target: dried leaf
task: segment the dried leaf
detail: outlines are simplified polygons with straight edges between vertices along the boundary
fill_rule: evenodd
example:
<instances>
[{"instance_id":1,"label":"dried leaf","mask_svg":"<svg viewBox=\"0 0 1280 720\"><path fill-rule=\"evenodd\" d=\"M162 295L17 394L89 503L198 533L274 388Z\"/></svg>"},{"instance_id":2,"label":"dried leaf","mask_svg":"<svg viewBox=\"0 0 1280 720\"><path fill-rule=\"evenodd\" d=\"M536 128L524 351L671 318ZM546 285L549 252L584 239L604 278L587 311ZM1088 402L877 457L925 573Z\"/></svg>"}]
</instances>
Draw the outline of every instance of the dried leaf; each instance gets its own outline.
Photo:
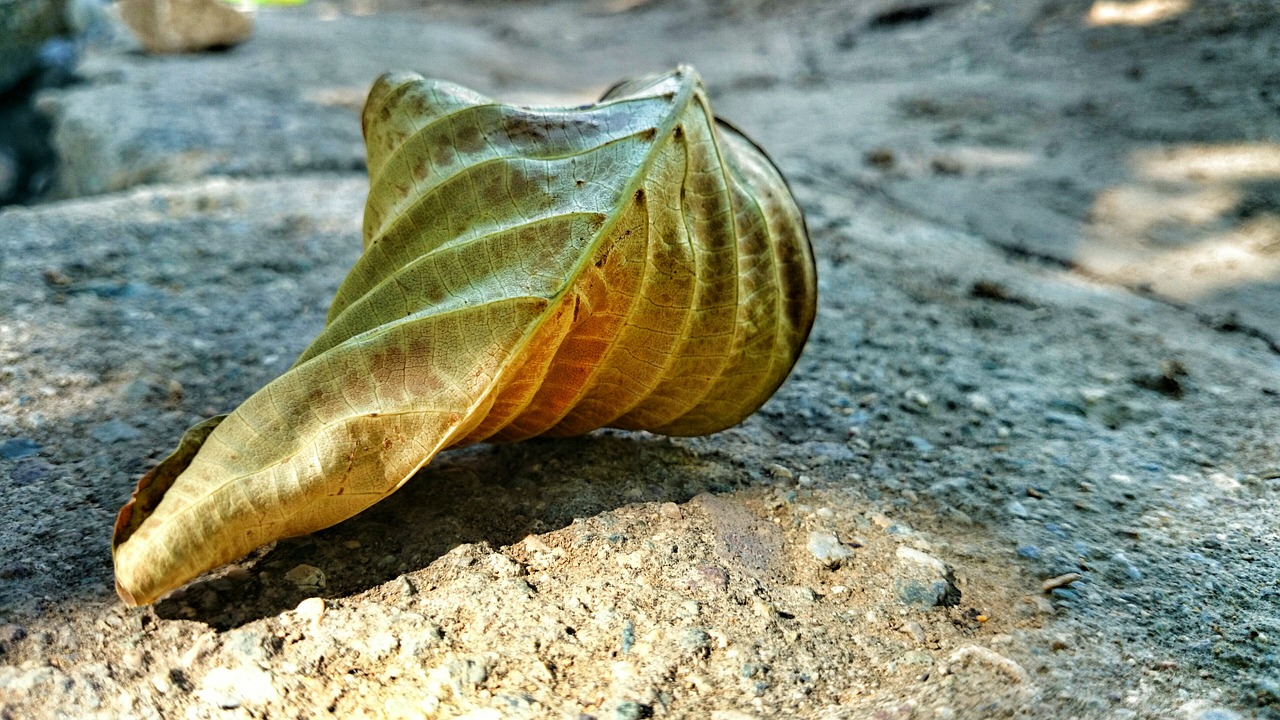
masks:
<instances>
[{"instance_id":1,"label":"dried leaf","mask_svg":"<svg viewBox=\"0 0 1280 720\"><path fill-rule=\"evenodd\" d=\"M277 539L309 533L346 519L391 494L441 450L486 440L514 441L538 435L575 435L606 426L680 435L712 433L738 423L767 400L794 366L815 317L816 280L813 258L800 213L778 171L750 140L713 117L697 72L683 67L668 75L618 85L594 106L540 111L500 104L458 86L409 74L386 74L373 88L363 114L371 183L365 217L363 254L339 289L323 331L292 367L229 414L192 427L173 454L143 478L133 498L120 512L113 543L118 593L129 604L147 603L203 572Z\"/></svg>"}]
</instances>

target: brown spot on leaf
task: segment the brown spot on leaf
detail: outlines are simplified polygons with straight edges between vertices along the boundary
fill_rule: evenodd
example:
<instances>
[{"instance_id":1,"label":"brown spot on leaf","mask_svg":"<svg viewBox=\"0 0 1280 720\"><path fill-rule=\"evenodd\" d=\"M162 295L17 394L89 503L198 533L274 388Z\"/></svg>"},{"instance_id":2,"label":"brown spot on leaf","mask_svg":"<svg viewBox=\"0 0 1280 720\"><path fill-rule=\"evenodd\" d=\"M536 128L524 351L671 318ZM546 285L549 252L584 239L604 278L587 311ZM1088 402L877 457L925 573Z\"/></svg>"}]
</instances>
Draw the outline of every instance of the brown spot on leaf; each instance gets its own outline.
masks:
<instances>
[{"instance_id":1,"label":"brown spot on leaf","mask_svg":"<svg viewBox=\"0 0 1280 720\"><path fill-rule=\"evenodd\" d=\"M509 119L506 128L508 136L513 143L532 145L547 141L547 129L544 122L540 122L540 118L532 117L526 114L520 114Z\"/></svg>"},{"instance_id":2,"label":"brown spot on leaf","mask_svg":"<svg viewBox=\"0 0 1280 720\"><path fill-rule=\"evenodd\" d=\"M477 151L484 145L485 141L484 137L477 126L471 123L467 123L458 128L454 136L454 143L459 152L464 153L469 153Z\"/></svg>"}]
</instances>

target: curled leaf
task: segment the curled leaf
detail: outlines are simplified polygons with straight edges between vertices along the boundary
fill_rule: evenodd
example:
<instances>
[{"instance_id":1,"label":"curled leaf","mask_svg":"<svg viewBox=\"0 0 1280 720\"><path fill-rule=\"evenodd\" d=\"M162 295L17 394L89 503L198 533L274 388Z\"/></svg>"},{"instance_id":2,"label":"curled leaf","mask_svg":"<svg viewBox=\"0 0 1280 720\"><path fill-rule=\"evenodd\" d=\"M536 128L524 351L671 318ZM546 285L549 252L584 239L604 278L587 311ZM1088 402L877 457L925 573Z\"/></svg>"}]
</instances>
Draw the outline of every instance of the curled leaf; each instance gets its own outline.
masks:
<instances>
[{"instance_id":1,"label":"curled leaf","mask_svg":"<svg viewBox=\"0 0 1280 720\"><path fill-rule=\"evenodd\" d=\"M795 364L815 317L816 275L802 217L781 176L763 153L738 131L714 119L697 72L685 66L668 75L620 84L595 105L571 109L530 109L500 104L461 87L408 74L387 74L374 85L363 114L371 183L364 223L364 252L337 292L324 329L290 369L227 415L190 429L177 451L145 476L118 519L113 545L118 592L130 604L148 603L199 574L276 539L313 532L352 516L395 491L440 450L485 440L514 441L541 434L572 435L607 426L677 435L707 434L737 424L769 398Z\"/></svg>"}]
</instances>

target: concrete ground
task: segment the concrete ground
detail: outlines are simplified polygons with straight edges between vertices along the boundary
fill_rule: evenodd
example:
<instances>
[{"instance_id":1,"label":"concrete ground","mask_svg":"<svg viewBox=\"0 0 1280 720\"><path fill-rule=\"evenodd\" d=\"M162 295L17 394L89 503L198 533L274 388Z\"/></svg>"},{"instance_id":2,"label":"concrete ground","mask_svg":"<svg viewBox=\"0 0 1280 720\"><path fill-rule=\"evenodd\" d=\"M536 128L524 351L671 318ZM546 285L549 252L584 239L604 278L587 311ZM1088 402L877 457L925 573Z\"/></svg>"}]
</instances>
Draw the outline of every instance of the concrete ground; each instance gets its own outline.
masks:
<instances>
[{"instance_id":1,"label":"concrete ground","mask_svg":"<svg viewBox=\"0 0 1280 720\"><path fill-rule=\"evenodd\" d=\"M81 65L82 83L43 96L62 161L53 200L0 213L0 674L0 712L11 717L408 717L1223 718L1280 716L1280 566L1276 514L1280 477L1280 22L1272 3L1234 1L843 3L712 2L386 4L354 0L259 12L251 41L222 53L154 58L119 48L93 50ZM604 430L583 438L478 447L442 456L388 501L333 529L266 548L149 608L125 609L111 591L111 520L139 477L197 420L229 409L284 369L320 328L332 293L358 254L365 179L357 108L374 76L403 68L464 83L503 100L543 104L587 103L618 78L692 62L706 76L716 110L771 152L804 207L819 260L820 314L805 355L776 398L738 428L697 440Z\"/></svg>"}]
</instances>

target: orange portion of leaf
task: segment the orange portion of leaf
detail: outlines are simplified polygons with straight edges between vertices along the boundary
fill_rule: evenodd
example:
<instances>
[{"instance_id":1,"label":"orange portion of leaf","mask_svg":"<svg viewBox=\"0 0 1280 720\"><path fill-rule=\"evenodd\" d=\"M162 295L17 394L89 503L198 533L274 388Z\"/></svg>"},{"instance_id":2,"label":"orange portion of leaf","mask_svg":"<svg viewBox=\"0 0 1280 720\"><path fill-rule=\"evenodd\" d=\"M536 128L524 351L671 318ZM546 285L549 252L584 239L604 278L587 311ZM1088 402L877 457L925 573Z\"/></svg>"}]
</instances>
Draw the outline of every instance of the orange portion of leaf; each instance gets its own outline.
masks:
<instances>
[{"instance_id":1,"label":"orange portion of leaf","mask_svg":"<svg viewBox=\"0 0 1280 720\"><path fill-rule=\"evenodd\" d=\"M371 182L365 217L364 252L336 294L325 328L291 368L225 417L200 424L186 434L177 451L144 477L118 519L113 546L118 590L126 603L147 603L210 569L277 539L308 533L344 520L392 493L441 450L487 439L517 440L541 434L574 435L609 426L680 435L711 433L738 423L771 397L797 360L814 318L817 279L801 214L777 170L754 144L712 115L698 74L684 66L669 75L619 85L594 107L545 110L502 105L461 87L408 74L387 74L374 85L363 115Z\"/></svg>"}]
</instances>

